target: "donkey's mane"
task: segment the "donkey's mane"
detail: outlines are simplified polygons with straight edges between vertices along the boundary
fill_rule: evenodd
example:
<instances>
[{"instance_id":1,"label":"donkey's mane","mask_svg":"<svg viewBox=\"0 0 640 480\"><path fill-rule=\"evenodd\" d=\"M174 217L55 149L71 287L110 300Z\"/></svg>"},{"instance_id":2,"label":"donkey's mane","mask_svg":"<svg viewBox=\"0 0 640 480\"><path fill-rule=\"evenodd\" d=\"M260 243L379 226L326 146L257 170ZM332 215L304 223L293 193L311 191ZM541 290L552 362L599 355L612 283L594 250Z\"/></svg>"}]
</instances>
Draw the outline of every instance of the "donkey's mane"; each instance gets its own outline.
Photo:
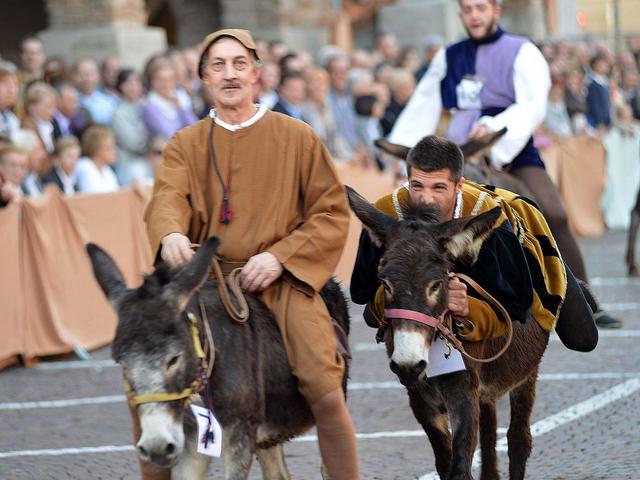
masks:
<instances>
[{"instance_id":1,"label":"donkey's mane","mask_svg":"<svg viewBox=\"0 0 640 480\"><path fill-rule=\"evenodd\" d=\"M169 265L164 262L160 262L156 267L154 272L143 277L143 283L137 290L137 294L139 298L148 298L156 296L162 291L163 287L167 285L171 280L175 272Z\"/></svg>"},{"instance_id":2,"label":"donkey's mane","mask_svg":"<svg viewBox=\"0 0 640 480\"><path fill-rule=\"evenodd\" d=\"M425 204L423 203L415 205L411 203L402 206L402 212L405 220L412 223L416 222L421 223L425 223L430 225L438 223L441 221L441 215L440 208L435 204ZM419 228L419 225L415 226Z\"/></svg>"}]
</instances>

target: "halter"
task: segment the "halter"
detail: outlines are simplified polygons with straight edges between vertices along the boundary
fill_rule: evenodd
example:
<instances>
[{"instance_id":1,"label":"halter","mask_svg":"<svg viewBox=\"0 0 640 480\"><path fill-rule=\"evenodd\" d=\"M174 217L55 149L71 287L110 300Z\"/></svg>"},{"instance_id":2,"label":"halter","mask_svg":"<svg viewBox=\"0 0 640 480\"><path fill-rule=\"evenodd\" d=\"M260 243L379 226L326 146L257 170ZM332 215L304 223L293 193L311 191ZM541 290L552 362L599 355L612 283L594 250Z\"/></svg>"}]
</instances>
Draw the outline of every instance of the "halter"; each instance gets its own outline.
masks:
<instances>
[{"instance_id":1,"label":"halter","mask_svg":"<svg viewBox=\"0 0 640 480\"><path fill-rule=\"evenodd\" d=\"M128 380L124 378L124 387L130 406L134 408L142 404L174 401L183 400L185 408L192 402L192 397L199 393L206 384L211 373L213 365L212 361L207 362L207 357L200 341L200 334L197 323L197 317L192 313L188 311L187 316L195 353L199 361L198 374L190 386L179 392L165 393L154 393L134 395L133 388ZM210 360L214 354L214 347L213 340L203 304L200 302L200 307L204 326L206 331L207 337L205 341L205 347L208 347Z\"/></svg>"},{"instance_id":2,"label":"halter","mask_svg":"<svg viewBox=\"0 0 640 480\"><path fill-rule=\"evenodd\" d=\"M466 352L462 343L453 331L453 322L451 313L446 308L438 318L417 311L405 309L385 309L383 319L378 322L380 326L376 335L376 339L378 343L383 341L384 334L389 324L388 320L395 318L413 321L435 329L443 338L449 348L453 347L470 360L481 363L488 363L493 361L500 357L508 348L511 344L513 332L512 321L506 309L491 295L471 278L463 274L457 273L455 276L466 282L486 300L500 311L507 325L507 336L505 344L496 354L491 357L483 359L474 357L470 355ZM474 327L472 322L465 320L469 324Z\"/></svg>"}]
</instances>

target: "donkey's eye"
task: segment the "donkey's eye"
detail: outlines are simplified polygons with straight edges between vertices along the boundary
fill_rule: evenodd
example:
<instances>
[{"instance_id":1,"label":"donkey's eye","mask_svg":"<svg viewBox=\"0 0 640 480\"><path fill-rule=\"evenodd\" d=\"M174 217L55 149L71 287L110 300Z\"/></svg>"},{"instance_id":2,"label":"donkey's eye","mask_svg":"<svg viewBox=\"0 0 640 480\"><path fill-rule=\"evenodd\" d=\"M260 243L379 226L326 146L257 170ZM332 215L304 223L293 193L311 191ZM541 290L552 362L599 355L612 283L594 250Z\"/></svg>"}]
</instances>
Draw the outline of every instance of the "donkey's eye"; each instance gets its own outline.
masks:
<instances>
[{"instance_id":1,"label":"donkey's eye","mask_svg":"<svg viewBox=\"0 0 640 480\"><path fill-rule=\"evenodd\" d=\"M428 286L428 294L433 295L437 294L443 282L439 281L433 281L435 282L431 282Z\"/></svg>"},{"instance_id":2,"label":"donkey's eye","mask_svg":"<svg viewBox=\"0 0 640 480\"><path fill-rule=\"evenodd\" d=\"M427 303L431 308L437 304L440 289L442 285L442 281L431 281L425 289L426 299Z\"/></svg>"},{"instance_id":3,"label":"donkey's eye","mask_svg":"<svg viewBox=\"0 0 640 480\"><path fill-rule=\"evenodd\" d=\"M385 297L387 301L390 301L393 297L393 287L390 282L386 279L382 278L381 281L383 285L385 293Z\"/></svg>"},{"instance_id":4,"label":"donkey's eye","mask_svg":"<svg viewBox=\"0 0 640 480\"><path fill-rule=\"evenodd\" d=\"M166 363L166 369L168 370L172 368L177 364L180 359L182 355L182 353L169 357Z\"/></svg>"}]
</instances>

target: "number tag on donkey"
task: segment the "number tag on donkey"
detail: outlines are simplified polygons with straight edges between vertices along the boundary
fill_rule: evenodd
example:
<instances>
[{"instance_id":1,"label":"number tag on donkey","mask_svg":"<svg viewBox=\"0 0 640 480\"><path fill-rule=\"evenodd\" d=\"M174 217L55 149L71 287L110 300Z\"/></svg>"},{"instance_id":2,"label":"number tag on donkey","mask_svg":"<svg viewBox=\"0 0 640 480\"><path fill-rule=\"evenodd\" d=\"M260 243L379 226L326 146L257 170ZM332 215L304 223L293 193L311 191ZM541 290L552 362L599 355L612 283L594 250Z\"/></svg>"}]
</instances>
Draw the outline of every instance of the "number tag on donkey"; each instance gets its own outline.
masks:
<instances>
[{"instance_id":1,"label":"number tag on donkey","mask_svg":"<svg viewBox=\"0 0 640 480\"><path fill-rule=\"evenodd\" d=\"M206 455L214 457L220 457L222 445L222 429L219 423L211 411L203 407L191 404L190 407L197 421L198 426L197 441L197 452Z\"/></svg>"},{"instance_id":2,"label":"number tag on donkey","mask_svg":"<svg viewBox=\"0 0 640 480\"><path fill-rule=\"evenodd\" d=\"M428 353L428 361L426 375L429 378L466 369L461 353L452 347L449 355L449 349L442 338L438 334L432 343Z\"/></svg>"}]
</instances>

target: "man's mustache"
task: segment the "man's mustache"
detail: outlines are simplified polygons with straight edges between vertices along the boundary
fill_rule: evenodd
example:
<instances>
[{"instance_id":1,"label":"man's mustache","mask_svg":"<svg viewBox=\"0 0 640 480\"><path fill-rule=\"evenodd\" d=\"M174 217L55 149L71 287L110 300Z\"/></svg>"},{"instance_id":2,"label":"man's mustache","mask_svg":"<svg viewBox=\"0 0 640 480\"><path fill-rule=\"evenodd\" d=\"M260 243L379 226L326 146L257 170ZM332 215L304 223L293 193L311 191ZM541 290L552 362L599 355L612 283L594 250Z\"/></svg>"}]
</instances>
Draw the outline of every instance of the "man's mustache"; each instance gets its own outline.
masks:
<instances>
[{"instance_id":1,"label":"man's mustache","mask_svg":"<svg viewBox=\"0 0 640 480\"><path fill-rule=\"evenodd\" d=\"M222 89L231 88L241 88L241 84L238 82L224 82L221 87Z\"/></svg>"}]
</instances>

